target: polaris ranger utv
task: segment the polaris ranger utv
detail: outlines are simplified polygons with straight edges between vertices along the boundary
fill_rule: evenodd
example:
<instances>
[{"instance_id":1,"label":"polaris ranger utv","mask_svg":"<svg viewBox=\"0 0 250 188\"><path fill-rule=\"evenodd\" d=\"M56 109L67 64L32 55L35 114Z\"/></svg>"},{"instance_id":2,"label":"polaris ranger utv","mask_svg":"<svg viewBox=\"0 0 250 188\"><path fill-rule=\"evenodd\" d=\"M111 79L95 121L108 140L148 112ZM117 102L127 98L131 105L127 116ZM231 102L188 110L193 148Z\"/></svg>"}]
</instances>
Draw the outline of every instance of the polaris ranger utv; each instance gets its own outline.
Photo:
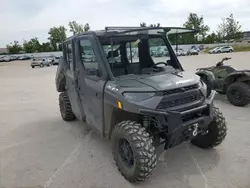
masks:
<instances>
[{"instance_id":1,"label":"polaris ranger utv","mask_svg":"<svg viewBox=\"0 0 250 188\"><path fill-rule=\"evenodd\" d=\"M162 147L166 150L174 147L185 141L189 141L200 148L212 148L222 143L227 133L226 122L221 112L213 105L214 91L208 96L206 86L196 74L185 72L175 54L167 38L167 34L179 32L195 32L184 28L154 27L150 28L144 27L106 27L105 30L85 32L71 37L63 42L63 56L60 60L56 76L56 85L59 96L59 107L63 121L71 121L77 119L84 121L103 137L111 140L114 159L119 170L124 177L131 182L139 182L147 179L156 168L158 153ZM150 48L162 48L168 51L168 56L160 57L154 57L150 55ZM139 56L132 56L132 51L136 51Z\"/></svg>"}]
</instances>

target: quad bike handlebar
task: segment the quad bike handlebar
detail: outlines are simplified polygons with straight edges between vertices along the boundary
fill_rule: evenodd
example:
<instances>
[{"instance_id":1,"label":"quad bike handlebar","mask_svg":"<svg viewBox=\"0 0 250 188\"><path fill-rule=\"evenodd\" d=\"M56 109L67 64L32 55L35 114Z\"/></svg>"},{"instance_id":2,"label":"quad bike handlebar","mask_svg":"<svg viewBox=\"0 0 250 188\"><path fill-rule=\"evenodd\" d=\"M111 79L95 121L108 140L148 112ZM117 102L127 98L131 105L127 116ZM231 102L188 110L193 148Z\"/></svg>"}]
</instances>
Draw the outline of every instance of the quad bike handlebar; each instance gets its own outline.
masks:
<instances>
[{"instance_id":1,"label":"quad bike handlebar","mask_svg":"<svg viewBox=\"0 0 250 188\"><path fill-rule=\"evenodd\" d=\"M219 66L222 66L224 61L230 60L232 58L230 57L226 57L224 58L216 64L217 68Z\"/></svg>"},{"instance_id":2,"label":"quad bike handlebar","mask_svg":"<svg viewBox=\"0 0 250 188\"><path fill-rule=\"evenodd\" d=\"M204 68L200 68L196 69L197 71L202 70L211 70L215 68L216 67L222 66L224 61L226 61L232 59L231 57L226 57L224 58L220 61L217 63L216 62L216 66L213 66Z\"/></svg>"}]
</instances>

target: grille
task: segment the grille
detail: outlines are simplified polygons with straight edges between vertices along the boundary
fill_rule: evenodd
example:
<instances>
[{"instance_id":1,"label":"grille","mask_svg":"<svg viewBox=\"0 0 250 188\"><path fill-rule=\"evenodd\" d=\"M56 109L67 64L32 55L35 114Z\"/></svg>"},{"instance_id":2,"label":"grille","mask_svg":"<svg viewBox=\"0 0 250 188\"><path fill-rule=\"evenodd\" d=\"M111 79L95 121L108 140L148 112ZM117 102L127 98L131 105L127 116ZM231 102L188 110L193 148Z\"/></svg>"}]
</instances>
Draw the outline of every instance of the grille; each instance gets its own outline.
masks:
<instances>
[{"instance_id":1,"label":"grille","mask_svg":"<svg viewBox=\"0 0 250 188\"><path fill-rule=\"evenodd\" d=\"M183 92L199 88L199 85L198 84L194 84L194 85L187 86L175 89L163 91L163 95L169 95L179 93L183 93Z\"/></svg>"},{"instance_id":2,"label":"grille","mask_svg":"<svg viewBox=\"0 0 250 188\"><path fill-rule=\"evenodd\" d=\"M200 91L199 95L194 95L190 96L177 99L169 101L164 101L160 102L158 106L157 105L157 109L163 110L166 109L179 106L182 105L183 105L194 102L198 100L204 101L204 97Z\"/></svg>"}]
</instances>

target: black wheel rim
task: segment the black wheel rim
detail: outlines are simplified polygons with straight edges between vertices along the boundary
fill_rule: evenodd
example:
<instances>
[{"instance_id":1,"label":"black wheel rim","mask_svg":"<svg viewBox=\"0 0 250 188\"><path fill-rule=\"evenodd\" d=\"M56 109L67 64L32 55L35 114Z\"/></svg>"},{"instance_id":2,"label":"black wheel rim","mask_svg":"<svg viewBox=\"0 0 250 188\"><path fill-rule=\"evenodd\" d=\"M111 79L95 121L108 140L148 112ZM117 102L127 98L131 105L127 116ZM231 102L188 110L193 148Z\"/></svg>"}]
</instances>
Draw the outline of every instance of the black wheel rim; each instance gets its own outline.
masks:
<instances>
[{"instance_id":1,"label":"black wheel rim","mask_svg":"<svg viewBox=\"0 0 250 188\"><path fill-rule=\"evenodd\" d=\"M234 89L230 92L232 93L232 97L237 100L240 100L241 98L241 94L238 90Z\"/></svg>"},{"instance_id":2,"label":"black wheel rim","mask_svg":"<svg viewBox=\"0 0 250 188\"><path fill-rule=\"evenodd\" d=\"M126 167L131 168L134 164L134 156L133 151L128 141L124 138L123 138L119 140L118 145L118 152L120 157L122 161L125 165Z\"/></svg>"}]
</instances>

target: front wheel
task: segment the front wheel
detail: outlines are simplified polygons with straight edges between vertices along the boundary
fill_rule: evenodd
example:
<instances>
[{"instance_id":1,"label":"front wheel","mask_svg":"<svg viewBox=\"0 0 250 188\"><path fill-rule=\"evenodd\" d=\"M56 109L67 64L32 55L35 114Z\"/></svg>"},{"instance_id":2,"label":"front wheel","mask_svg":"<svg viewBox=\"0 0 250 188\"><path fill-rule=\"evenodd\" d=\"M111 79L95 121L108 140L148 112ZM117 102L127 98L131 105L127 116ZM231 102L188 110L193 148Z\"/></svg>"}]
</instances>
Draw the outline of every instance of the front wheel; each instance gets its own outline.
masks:
<instances>
[{"instance_id":1,"label":"front wheel","mask_svg":"<svg viewBox=\"0 0 250 188\"><path fill-rule=\"evenodd\" d=\"M201 148L212 148L217 146L221 144L225 138L227 134L227 128L225 119L223 115L219 110L218 108L214 107L213 108L213 118L212 122L208 125L208 129L206 130L204 134L199 135L191 141L192 144L197 146Z\"/></svg>"},{"instance_id":2,"label":"front wheel","mask_svg":"<svg viewBox=\"0 0 250 188\"><path fill-rule=\"evenodd\" d=\"M61 116L64 121L72 121L76 118L72 110L68 95L66 92L62 92L61 94L60 92L59 99L59 105Z\"/></svg>"},{"instance_id":3,"label":"front wheel","mask_svg":"<svg viewBox=\"0 0 250 188\"><path fill-rule=\"evenodd\" d=\"M230 103L236 106L245 106L249 104L250 102L250 86L248 84L241 82L234 82L236 83L232 83L227 89L226 94L228 99Z\"/></svg>"},{"instance_id":4,"label":"front wheel","mask_svg":"<svg viewBox=\"0 0 250 188\"><path fill-rule=\"evenodd\" d=\"M123 121L118 123L113 130L112 135L112 148L115 162L119 170L124 177L129 181L133 183L143 181L147 179L153 172L156 168L157 161L155 148L153 145L153 141L149 134L148 134L143 126L139 123L132 121Z\"/></svg>"},{"instance_id":5,"label":"front wheel","mask_svg":"<svg viewBox=\"0 0 250 188\"><path fill-rule=\"evenodd\" d=\"M44 67L44 64L42 63L41 62L40 67Z\"/></svg>"}]
</instances>

